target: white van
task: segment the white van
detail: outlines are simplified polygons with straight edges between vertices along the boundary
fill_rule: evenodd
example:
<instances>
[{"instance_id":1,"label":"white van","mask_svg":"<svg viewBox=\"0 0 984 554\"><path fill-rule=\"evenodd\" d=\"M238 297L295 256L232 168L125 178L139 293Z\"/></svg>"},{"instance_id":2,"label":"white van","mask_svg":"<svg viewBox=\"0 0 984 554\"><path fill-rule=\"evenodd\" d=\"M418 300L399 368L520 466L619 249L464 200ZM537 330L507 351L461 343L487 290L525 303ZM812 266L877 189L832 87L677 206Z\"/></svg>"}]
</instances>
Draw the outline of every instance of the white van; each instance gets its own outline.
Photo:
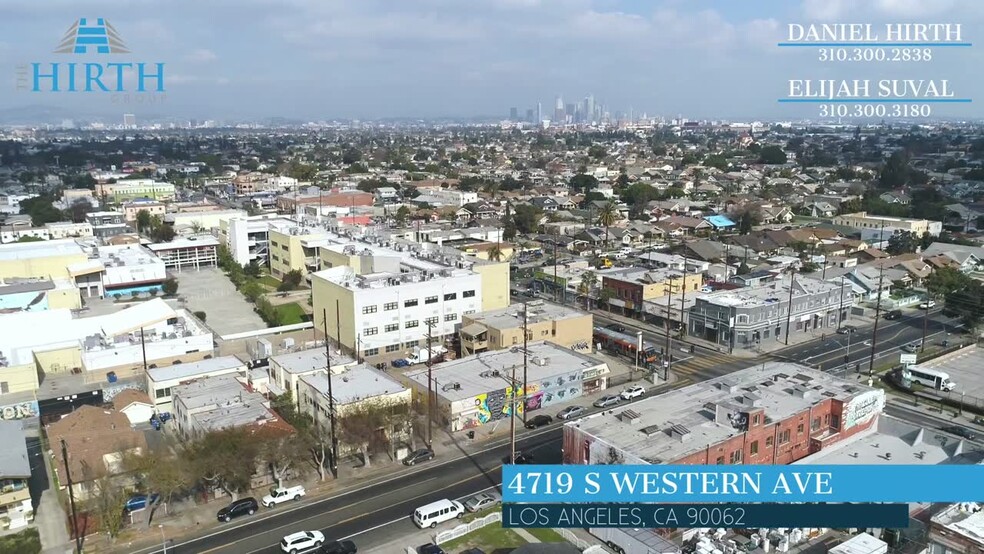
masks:
<instances>
[{"instance_id":1,"label":"white van","mask_svg":"<svg viewBox=\"0 0 984 554\"><path fill-rule=\"evenodd\" d=\"M430 527L431 528L436 527L437 524L457 518L461 518L465 512L465 508L460 502L446 499L437 501L419 508L413 514L414 523L422 528Z\"/></svg>"}]
</instances>

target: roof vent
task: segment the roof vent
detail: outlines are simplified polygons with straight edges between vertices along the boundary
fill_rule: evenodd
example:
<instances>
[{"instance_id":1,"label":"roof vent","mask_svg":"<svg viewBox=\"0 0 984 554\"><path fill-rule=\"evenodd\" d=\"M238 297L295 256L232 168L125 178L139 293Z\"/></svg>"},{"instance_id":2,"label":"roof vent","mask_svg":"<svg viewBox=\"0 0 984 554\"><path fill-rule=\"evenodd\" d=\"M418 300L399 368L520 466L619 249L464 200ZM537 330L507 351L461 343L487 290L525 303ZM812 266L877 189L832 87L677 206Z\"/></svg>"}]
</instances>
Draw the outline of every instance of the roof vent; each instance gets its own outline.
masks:
<instances>
[{"instance_id":1,"label":"roof vent","mask_svg":"<svg viewBox=\"0 0 984 554\"><path fill-rule=\"evenodd\" d=\"M626 409L621 412L618 416L621 421L626 423L633 424L637 423L641 418L641 414L631 409Z\"/></svg>"},{"instance_id":2,"label":"roof vent","mask_svg":"<svg viewBox=\"0 0 984 554\"><path fill-rule=\"evenodd\" d=\"M681 442L688 442L692 437L692 433L690 429L680 424L674 424L669 428L669 432L672 437L677 439Z\"/></svg>"}]
</instances>

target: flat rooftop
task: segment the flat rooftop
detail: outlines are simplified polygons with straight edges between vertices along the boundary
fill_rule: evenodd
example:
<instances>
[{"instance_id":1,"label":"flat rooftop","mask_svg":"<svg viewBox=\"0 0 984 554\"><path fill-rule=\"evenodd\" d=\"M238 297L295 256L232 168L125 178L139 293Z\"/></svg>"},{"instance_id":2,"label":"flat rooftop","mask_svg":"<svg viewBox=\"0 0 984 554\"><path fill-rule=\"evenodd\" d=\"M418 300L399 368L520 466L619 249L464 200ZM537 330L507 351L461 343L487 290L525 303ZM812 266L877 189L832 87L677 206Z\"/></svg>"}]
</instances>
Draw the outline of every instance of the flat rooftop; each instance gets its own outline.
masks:
<instances>
[{"instance_id":1,"label":"flat rooftop","mask_svg":"<svg viewBox=\"0 0 984 554\"><path fill-rule=\"evenodd\" d=\"M11 243L0 245L0 261L23 260L38 258L61 256L84 255L82 248L74 239L55 240L19 243Z\"/></svg>"},{"instance_id":2,"label":"flat rooftop","mask_svg":"<svg viewBox=\"0 0 984 554\"><path fill-rule=\"evenodd\" d=\"M219 246L220 242L215 237L202 235L201 236L178 239L169 242L151 244L147 246L150 250L156 252L185 248Z\"/></svg>"},{"instance_id":3,"label":"flat rooftop","mask_svg":"<svg viewBox=\"0 0 984 554\"><path fill-rule=\"evenodd\" d=\"M631 267L633 268L618 269L606 272L603 276L629 282L635 282L643 284L651 284L662 283L670 279L676 279L684 277L682 271L668 268L650 269L638 267Z\"/></svg>"},{"instance_id":4,"label":"flat rooftop","mask_svg":"<svg viewBox=\"0 0 984 554\"><path fill-rule=\"evenodd\" d=\"M951 531L978 543L984 542L984 506L978 503L960 503L951 506L939 512L931 518L932 522L942 526Z\"/></svg>"},{"instance_id":5,"label":"flat rooftop","mask_svg":"<svg viewBox=\"0 0 984 554\"><path fill-rule=\"evenodd\" d=\"M706 449L740 433L739 429L726 418L719 417L722 408L727 413L755 408L763 410L767 423L784 420L827 398L844 401L869 393L877 394L884 403L884 393L880 390L849 381L793 363L772 362L678 389L634 403L629 410L633 418L622 417L627 408L618 408L593 415L566 425L577 425L584 432L621 448L627 453L653 464L668 463ZM687 432L685 441L671 431Z\"/></svg>"},{"instance_id":6,"label":"flat rooftop","mask_svg":"<svg viewBox=\"0 0 984 554\"><path fill-rule=\"evenodd\" d=\"M524 353L521 348L514 347L508 350L488 351L434 365L431 371L439 395L451 401L465 400L496 389L500 390L509 385L514 366L518 379L522 379ZM609 368L605 362L549 342L539 341L528 343L527 366L527 381L544 380L575 371L601 368L600 376L609 373ZM406 377L427 388L427 369L406 372Z\"/></svg>"},{"instance_id":7,"label":"flat rooftop","mask_svg":"<svg viewBox=\"0 0 984 554\"><path fill-rule=\"evenodd\" d=\"M235 356L224 356L191 363L185 363L162 367L148 369L147 373L151 380L157 382L192 379L218 372L234 370L238 368L245 368L246 363Z\"/></svg>"},{"instance_id":8,"label":"flat rooftop","mask_svg":"<svg viewBox=\"0 0 984 554\"><path fill-rule=\"evenodd\" d=\"M326 350L322 347L277 355L270 358L270 363L282 367L284 371L293 374L307 373L319 369L324 369L326 365ZM332 369L350 365L355 363L355 359L344 353L340 353L336 350L331 351L331 363Z\"/></svg>"},{"instance_id":9,"label":"flat rooftop","mask_svg":"<svg viewBox=\"0 0 984 554\"><path fill-rule=\"evenodd\" d=\"M876 427L847 441L842 441L795 463L800 464L865 465L903 464L920 465L979 464L984 458L984 453L975 450L975 446L954 435L932 429L927 429L913 423L881 414Z\"/></svg>"},{"instance_id":10,"label":"flat rooftop","mask_svg":"<svg viewBox=\"0 0 984 554\"><path fill-rule=\"evenodd\" d=\"M338 404L347 404L364 400L375 397L395 394L408 390L401 383L383 372L364 364L359 364L332 374L332 392ZM307 383L327 398L328 390L328 378L326 372L321 372L301 377L301 381Z\"/></svg>"},{"instance_id":11,"label":"flat rooftop","mask_svg":"<svg viewBox=\"0 0 984 554\"><path fill-rule=\"evenodd\" d=\"M712 304L735 307L748 307L774 303L788 302L791 279L788 275L765 285L713 292L699 295L700 298ZM794 299L806 296L841 290L842 283L835 283L800 276L795 279L795 286L793 292ZM849 285L843 285L846 289Z\"/></svg>"},{"instance_id":12,"label":"flat rooftop","mask_svg":"<svg viewBox=\"0 0 984 554\"><path fill-rule=\"evenodd\" d=\"M526 303L527 308L525 320L529 324L545 321L552 321L585 317L591 317L590 313L557 304L545 302L541 300L534 300ZM474 322L484 325L489 328L500 329L511 329L524 326L524 305L520 303L515 303L506 308L466 316Z\"/></svg>"},{"instance_id":13,"label":"flat rooftop","mask_svg":"<svg viewBox=\"0 0 984 554\"><path fill-rule=\"evenodd\" d=\"M162 262L151 251L139 244L128 244L124 245L102 246L90 250L90 258L98 258L101 263L106 267L124 267L156 264Z\"/></svg>"},{"instance_id":14,"label":"flat rooftop","mask_svg":"<svg viewBox=\"0 0 984 554\"><path fill-rule=\"evenodd\" d=\"M181 403L201 428L208 430L218 430L256 423L274 418L273 414L266 405L266 400L261 393L248 391L235 376L225 375L214 377L208 377L175 387L174 391L175 405Z\"/></svg>"},{"instance_id":15,"label":"flat rooftop","mask_svg":"<svg viewBox=\"0 0 984 554\"><path fill-rule=\"evenodd\" d=\"M25 436L21 421L0 421L0 444L4 444L4 448L0 450L0 479L11 478L26 478L31 476L31 467L29 462Z\"/></svg>"},{"instance_id":16,"label":"flat rooftop","mask_svg":"<svg viewBox=\"0 0 984 554\"><path fill-rule=\"evenodd\" d=\"M55 284L52 280L45 278L8 278L4 279L0 278L0 295L46 291L56 289Z\"/></svg>"}]
</instances>

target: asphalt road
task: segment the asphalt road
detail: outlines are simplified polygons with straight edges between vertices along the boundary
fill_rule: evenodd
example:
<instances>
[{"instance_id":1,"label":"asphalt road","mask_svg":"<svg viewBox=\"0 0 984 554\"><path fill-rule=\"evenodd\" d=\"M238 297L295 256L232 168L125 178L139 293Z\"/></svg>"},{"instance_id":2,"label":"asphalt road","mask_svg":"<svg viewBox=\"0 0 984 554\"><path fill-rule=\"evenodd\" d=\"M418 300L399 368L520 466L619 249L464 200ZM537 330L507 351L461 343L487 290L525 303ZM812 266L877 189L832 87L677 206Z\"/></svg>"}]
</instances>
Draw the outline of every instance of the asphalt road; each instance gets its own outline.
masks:
<instances>
[{"instance_id":1,"label":"asphalt road","mask_svg":"<svg viewBox=\"0 0 984 554\"><path fill-rule=\"evenodd\" d=\"M973 434L974 438L969 441L979 448L984 447L984 436L971 426L962 425L960 421L955 421L950 417L953 412L953 408L945 408L943 414L939 416L930 415L918 410L911 410L890 402L884 407L884 413L891 416L920 426L927 430L940 430L947 435L956 438L967 439L960 437L950 431L942 431L948 427L961 427Z\"/></svg>"},{"instance_id":2,"label":"asphalt road","mask_svg":"<svg viewBox=\"0 0 984 554\"><path fill-rule=\"evenodd\" d=\"M368 552L401 537L409 537L420 530L410 520L411 513L422 505L445 498L456 499L466 497L500 484L502 459L510 454L507 443L463 458L443 462L439 459L404 471L392 479L308 504L294 505L288 504L268 510L262 508L258 515L243 518L218 527L212 534L167 547L168 554L271 554L280 552L279 542L285 535L304 530L322 530L328 541L351 537L363 552ZM517 440L517 449L533 453L537 463L561 463L561 427L555 424ZM454 527L453 522L441 526ZM163 552L159 549L154 554Z\"/></svg>"}]
</instances>

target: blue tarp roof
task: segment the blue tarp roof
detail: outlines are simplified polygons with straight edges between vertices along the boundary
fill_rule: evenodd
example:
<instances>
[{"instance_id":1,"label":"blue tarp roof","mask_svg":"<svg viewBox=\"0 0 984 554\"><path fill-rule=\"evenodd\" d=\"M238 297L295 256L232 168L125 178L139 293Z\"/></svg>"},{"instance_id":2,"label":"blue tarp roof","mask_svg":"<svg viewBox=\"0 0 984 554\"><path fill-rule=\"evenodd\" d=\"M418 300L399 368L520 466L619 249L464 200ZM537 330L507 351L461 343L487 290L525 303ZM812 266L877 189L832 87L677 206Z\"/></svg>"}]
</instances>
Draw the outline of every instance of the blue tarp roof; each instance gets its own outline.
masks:
<instances>
[{"instance_id":1,"label":"blue tarp roof","mask_svg":"<svg viewBox=\"0 0 984 554\"><path fill-rule=\"evenodd\" d=\"M721 215L714 215L703 218L717 228L728 227L736 226L734 222L725 216Z\"/></svg>"}]
</instances>

